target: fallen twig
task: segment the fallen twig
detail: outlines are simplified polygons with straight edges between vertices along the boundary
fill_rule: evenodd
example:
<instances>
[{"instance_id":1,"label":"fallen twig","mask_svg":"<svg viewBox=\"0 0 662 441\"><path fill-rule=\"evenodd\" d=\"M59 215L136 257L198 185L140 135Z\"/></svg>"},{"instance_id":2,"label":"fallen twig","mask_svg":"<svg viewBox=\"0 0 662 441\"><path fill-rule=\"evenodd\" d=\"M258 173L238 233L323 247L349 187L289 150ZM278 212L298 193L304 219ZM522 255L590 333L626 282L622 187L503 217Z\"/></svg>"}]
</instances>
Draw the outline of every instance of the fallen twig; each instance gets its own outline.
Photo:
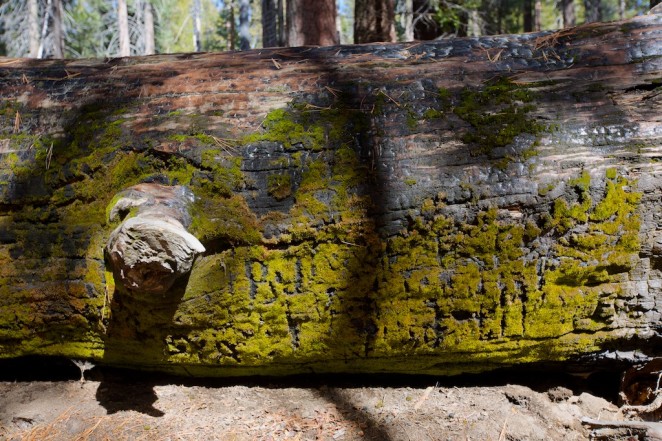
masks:
<instances>
[{"instance_id":1,"label":"fallen twig","mask_svg":"<svg viewBox=\"0 0 662 441\"><path fill-rule=\"evenodd\" d=\"M646 439L649 441L662 441L662 423L655 422L635 421L621 421L599 420L583 417L581 422L592 427L596 427L634 429L646 430Z\"/></svg>"}]
</instances>

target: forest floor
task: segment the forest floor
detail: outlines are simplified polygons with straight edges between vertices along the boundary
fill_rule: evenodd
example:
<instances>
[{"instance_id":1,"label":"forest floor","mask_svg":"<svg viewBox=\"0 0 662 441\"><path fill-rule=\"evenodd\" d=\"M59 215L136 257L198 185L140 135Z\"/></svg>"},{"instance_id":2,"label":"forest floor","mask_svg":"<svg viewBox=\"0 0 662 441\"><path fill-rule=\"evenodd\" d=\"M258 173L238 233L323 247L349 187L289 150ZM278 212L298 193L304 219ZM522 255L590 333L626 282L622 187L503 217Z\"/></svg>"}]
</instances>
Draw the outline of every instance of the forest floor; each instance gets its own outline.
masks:
<instances>
[{"instance_id":1,"label":"forest floor","mask_svg":"<svg viewBox=\"0 0 662 441\"><path fill-rule=\"evenodd\" d=\"M379 441L412 440L574 440L593 439L590 428L580 422L583 417L604 420L623 420L617 406L608 400L580 390L557 386L542 374L538 387L512 384L479 385L464 381L445 380L442 386L433 377L401 379L390 385L360 384L376 382L363 379L328 380L316 377L312 380L278 380L188 381L174 377L161 378L127 372L101 375L91 371L92 380L24 381L0 381L0 440L133 440L223 440L232 441L255 440L374 440ZM633 431L622 430L607 439L638 439Z\"/></svg>"}]
</instances>

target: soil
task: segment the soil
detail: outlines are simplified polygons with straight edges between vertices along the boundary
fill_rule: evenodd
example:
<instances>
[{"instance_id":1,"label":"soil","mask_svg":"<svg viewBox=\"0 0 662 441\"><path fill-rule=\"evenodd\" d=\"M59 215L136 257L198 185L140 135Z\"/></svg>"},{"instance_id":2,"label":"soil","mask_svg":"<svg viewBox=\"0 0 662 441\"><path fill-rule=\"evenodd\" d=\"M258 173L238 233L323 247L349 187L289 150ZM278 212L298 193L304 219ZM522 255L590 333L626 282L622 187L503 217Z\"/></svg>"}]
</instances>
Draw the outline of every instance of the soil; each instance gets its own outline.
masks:
<instances>
[{"instance_id":1,"label":"soil","mask_svg":"<svg viewBox=\"0 0 662 441\"><path fill-rule=\"evenodd\" d=\"M225 441L260 440L413 440L576 440L591 439L591 428L581 424L582 417L604 420L623 420L617 406L606 399L581 390L585 380L574 381L570 388L558 385L544 373L538 378L537 387L512 384L481 385L465 379L436 379L432 377L397 377L388 381L383 377L311 377L291 379L190 380L124 371L94 370L86 372L87 381L72 379L80 373L56 381L21 377L21 373L15 373L19 381L0 381L0 440L221 440ZM637 439L626 429L607 439ZM9 379L6 370L0 379Z\"/></svg>"}]
</instances>

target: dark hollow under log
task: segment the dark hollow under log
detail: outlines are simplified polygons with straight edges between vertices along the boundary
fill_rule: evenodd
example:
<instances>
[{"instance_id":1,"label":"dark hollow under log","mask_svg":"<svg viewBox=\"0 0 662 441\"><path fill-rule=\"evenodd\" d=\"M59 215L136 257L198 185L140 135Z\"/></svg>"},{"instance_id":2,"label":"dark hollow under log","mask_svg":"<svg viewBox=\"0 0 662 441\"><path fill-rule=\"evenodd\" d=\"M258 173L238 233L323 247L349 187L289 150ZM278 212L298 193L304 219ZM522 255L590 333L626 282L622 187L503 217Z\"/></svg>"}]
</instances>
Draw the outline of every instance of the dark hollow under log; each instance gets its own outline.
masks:
<instances>
[{"instance_id":1,"label":"dark hollow under log","mask_svg":"<svg viewBox=\"0 0 662 441\"><path fill-rule=\"evenodd\" d=\"M39 354L94 359L104 363L206 375L278 374L308 372L357 372L458 373L531 362L548 362L635 349L644 357L658 355L662 288L662 166L662 16L652 15L621 22L588 25L556 32L397 44L269 49L215 54L187 54L99 60L0 59L0 358ZM104 250L120 222L173 217L192 246L179 273L140 271L142 279L125 279ZM133 202L143 196L128 189L146 192L147 207ZM184 204L174 193L194 196Z\"/></svg>"}]
</instances>

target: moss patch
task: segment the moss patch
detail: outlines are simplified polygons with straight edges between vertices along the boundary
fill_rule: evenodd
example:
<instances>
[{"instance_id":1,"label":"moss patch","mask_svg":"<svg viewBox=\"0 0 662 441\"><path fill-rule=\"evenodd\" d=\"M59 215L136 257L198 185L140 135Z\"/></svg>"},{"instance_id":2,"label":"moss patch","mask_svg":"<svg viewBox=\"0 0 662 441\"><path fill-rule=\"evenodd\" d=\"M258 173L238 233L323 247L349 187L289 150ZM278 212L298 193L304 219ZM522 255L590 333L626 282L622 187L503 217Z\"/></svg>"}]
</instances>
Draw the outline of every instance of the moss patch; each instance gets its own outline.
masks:
<instances>
[{"instance_id":1,"label":"moss patch","mask_svg":"<svg viewBox=\"0 0 662 441\"><path fill-rule=\"evenodd\" d=\"M462 140L477 147L476 154L489 154L494 148L503 147L512 143L517 135L527 133L535 135L545 130L545 126L530 117L529 113L534 109L530 103L533 99L532 92L524 87L518 86L503 77L490 82L481 91L470 88L463 89L460 93L459 101L452 111L471 126L470 130L462 136Z\"/></svg>"},{"instance_id":2,"label":"moss patch","mask_svg":"<svg viewBox=\"0 0 662 441\"><path fill-rule=\"evenodd\" d=\"M287 174L274 174L267 177L267 190L269 194L277 200L282 200L288 197L292 194L292 188L291 177Z\"/></svg>"}]
</instances>

